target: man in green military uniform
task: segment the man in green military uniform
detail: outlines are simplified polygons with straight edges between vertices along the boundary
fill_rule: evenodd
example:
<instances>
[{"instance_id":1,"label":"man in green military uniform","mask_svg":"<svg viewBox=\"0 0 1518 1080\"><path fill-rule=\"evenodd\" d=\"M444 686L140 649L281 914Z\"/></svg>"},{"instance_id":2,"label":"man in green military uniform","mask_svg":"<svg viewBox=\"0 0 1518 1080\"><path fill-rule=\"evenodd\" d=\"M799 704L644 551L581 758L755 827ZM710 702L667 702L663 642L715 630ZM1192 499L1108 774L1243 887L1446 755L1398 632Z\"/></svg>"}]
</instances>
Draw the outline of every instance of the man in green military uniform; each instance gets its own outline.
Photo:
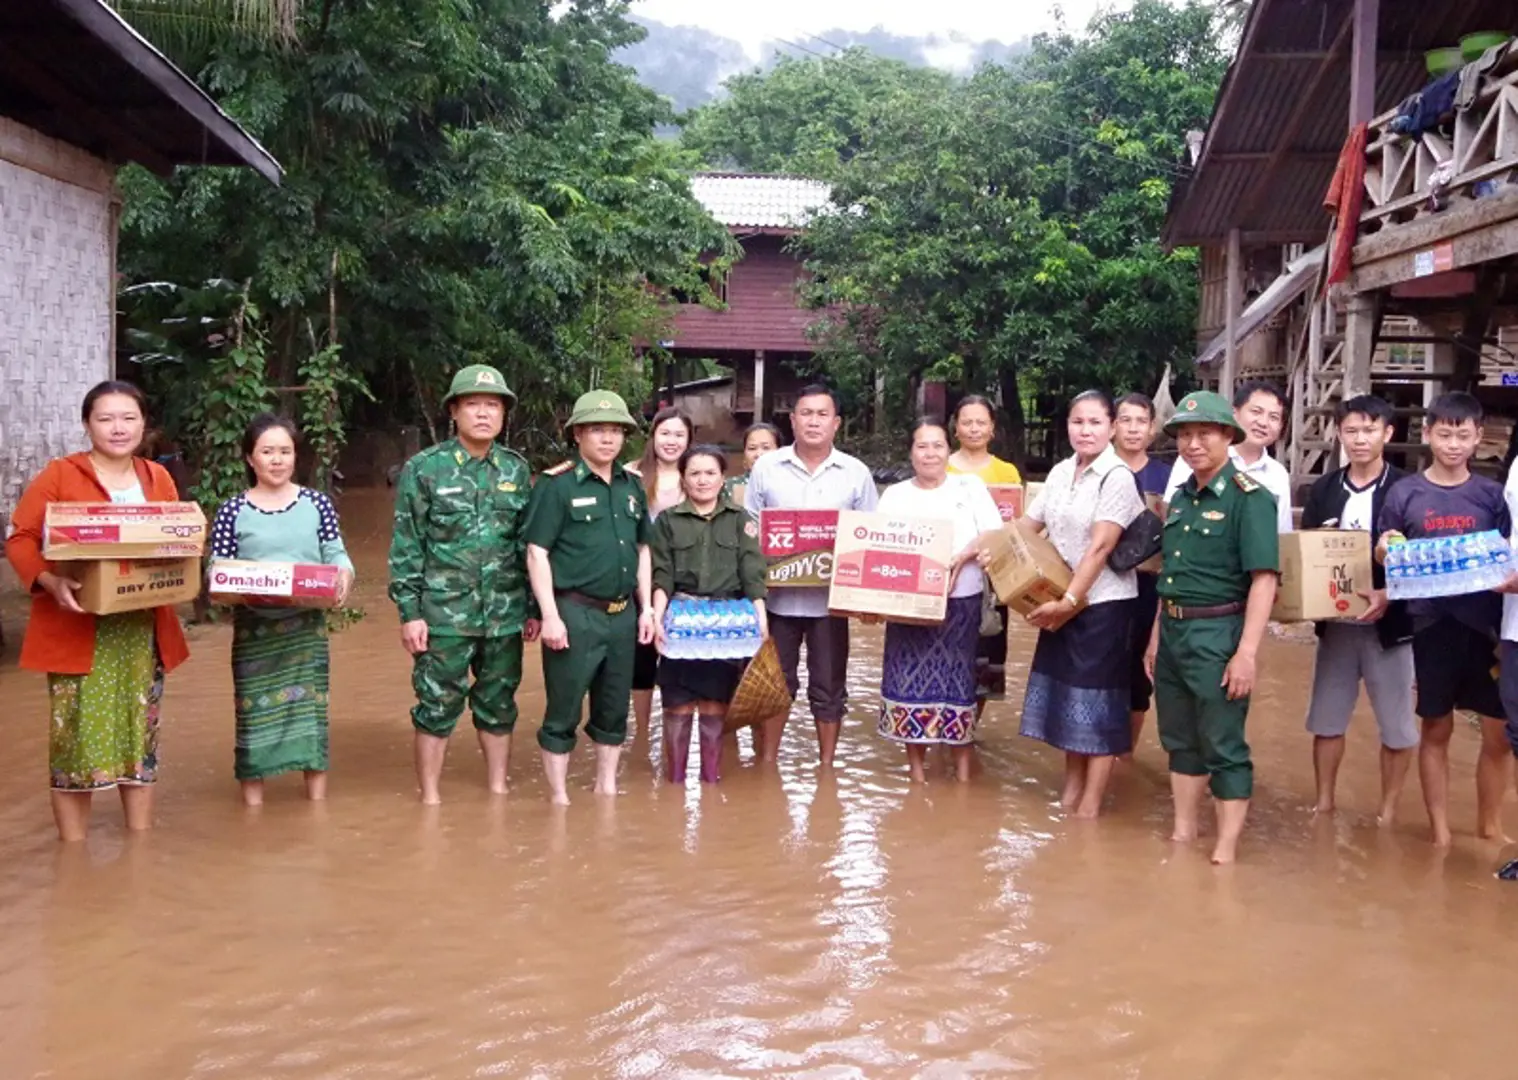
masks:
<instances>
[{"instance_id":1,"label":"man in green military uniform","mask_svg":"<svg viewBox=\"0 0 1518 1080\"><path fill-rule=\"evenodd\" d=\"M1215 393L1199 392L1185 397L1163 430L1177 440L1179 454L1194 473L1177 492L1166 516L1162 569L1157 583L1161 607L1145 660L1154 685L1161 743L1168 753L1174 808L1173 841L1195 840L1202 796L1209 786L1216 802L1217 836L1212 862L1234 862L1252 791L1253 768L1244 732L1250 694L1255 684L1258 649L1267 625L1277 586L1278 544L1275 498L1255 480L1237 470L1227 451L1246 436L1227 401Z\"/></svg>"},{"instance_id":2,"label":"man in green military uniform","mask_svg":"<svg viewBox=\"0 0 1518 1080\"><path fill-rule=\"evenodd\" d=\"M527 587L523 525L531 489L531 473L524 458L496 442L515 397L497 369L475 364L456 373L445 402L455 429L454 437L420 452L406 463L398 479L391 550L389 596L400 611L402 643L413 658L413 687L418 701L412 712L415 763L421 802L436 805L448 738L468 701L492 793L506 793L511 735L518 715L514 696L522 675L523 642L535 639L540 626Z\"/></svg>"},{"instance_id":3,"label":"man in green military uniform","mask_svg":"<svg viewBox=\"0 0 1518 1080\"><path fill-rule=\"evenodd\" d=\"M528 574L542 617L542 660L546 695L545 716L538 738L554 804L567 806L567 769L584 698L591 696L587 732L597 749L596 794L616 795L616 769L626 730L633 674L635 645L653 641L646 497L640 480L618 463L627 433L637 428L622 399L612 392L594 391L578 398L568 426L577 447L577 456L544 472L533 490L525 527Z\"/></svg>"}]
</instances>

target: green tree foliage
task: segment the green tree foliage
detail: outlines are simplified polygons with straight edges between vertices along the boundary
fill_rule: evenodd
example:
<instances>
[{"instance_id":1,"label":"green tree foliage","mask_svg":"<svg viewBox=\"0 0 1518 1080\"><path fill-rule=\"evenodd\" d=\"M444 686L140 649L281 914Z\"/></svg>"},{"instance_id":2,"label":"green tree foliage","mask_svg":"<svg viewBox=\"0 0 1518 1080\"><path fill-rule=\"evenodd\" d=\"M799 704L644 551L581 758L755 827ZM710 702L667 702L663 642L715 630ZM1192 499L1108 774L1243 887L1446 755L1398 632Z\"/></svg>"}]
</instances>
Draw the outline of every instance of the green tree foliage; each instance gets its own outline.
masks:
<instances>
[{"instance_id":1,"label":"green tree foliage","mask_svg":"<svg viewBox=\"0 0 1518 1080\"><path fill-rule=\"evenodd\" d=\"M947 73L878 56L862 48L851 48L828 59L781 57L771 71L756 70L733 77L725 83L729 96L682 117L684 142L708 167L760 173L789 172L830 180L863 148L865 137L889 116L949 92L954 80Z\"/></svg>"},{"instance_id":2,"label":"green tree foliage","mask_svg":"<svg viewBox=\"0 0 1518 1080\"><path fill-rule=\"evenodd\" d=\"M1139 0L1129 11L1100 15L1082 36L1062 33L1035 38L1030 53L1006 65L984 65L966 80L911 76L892 64L850 53L780 69L766 81L735 84L730 99L689 119L685 132L704 156L720 151L742 167L813 172L834 181L834 210L814 223L798 247L814 275L807 297L820 311L821 364L856 395L883 374L889 403L899 419L923 377L944 378L966 392L999 388L1009 416L1009 450L1019 456L1026 410L1054 417L1071 394L1092 386L1152 391L1167 361L1183 371L1195 345L1196 273L1193 252L1164 253L1157 240L1182 156L1186 130L1204 126L1226 61L1214 3Z\"/></svg>"},{"instance_id":3,"label":"green tree foliage","mask_svg":"<svg viewBox=\"0 0 1518 1080\"><path fill-rule=\"evenodd\" d=\"M701 291L700 253L726 251L727 237L690 196L682 151L652 137L668 107L608 56L640 34L619 3L581 0L555 6L511 0L309 0L298 6L292 43L235 33L209 44L185 43L177 58L286 166L285 182L276 188L246 170L183 170L165 182L136 169L125 172L121 267L127 281L197 281L213 275L250 282L250 300L262 312L269 380L276 387L298 386L321 350L341 340L340 364L372 390L379 403L359 409L364 421L436 428L438 402L452 370L474 361L500 365L519 395L514 437L542 456L552 452L567 405L588 383L611 386L641 400L649 381L636 356L639 343L660 340L668 317L649 287ZM343 403L363 400L353 379L341 383ZM330 327L322 342L308 328Z\"/></svg>"}]
</instances>

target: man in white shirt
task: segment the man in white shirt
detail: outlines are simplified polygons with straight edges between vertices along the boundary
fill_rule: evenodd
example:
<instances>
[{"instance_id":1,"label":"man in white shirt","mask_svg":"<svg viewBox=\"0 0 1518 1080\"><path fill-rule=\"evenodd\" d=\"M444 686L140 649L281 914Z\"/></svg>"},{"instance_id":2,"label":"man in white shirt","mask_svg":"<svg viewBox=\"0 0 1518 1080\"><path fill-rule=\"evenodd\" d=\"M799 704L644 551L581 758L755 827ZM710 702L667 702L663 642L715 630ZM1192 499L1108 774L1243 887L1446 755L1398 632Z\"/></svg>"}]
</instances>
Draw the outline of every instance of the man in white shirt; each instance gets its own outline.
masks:
<instances>
[{"instance_id":1,"label":"man in white shirt","mask_svg":"<svg viewBox=\"0 0 1518 1080\"><path fill-rule=\"evenodd\" d=\"M1270 456L1269 450L1279 438L1283 428L1286 400L1280 390L1267 380L1251 380L1240 385L1233 397L1234 416L1246 433L1244 441L1232 447L1229 452L1237 470L1261 484L1276 498L1278 534L1293 531L1290 475L1285 466ZM1169 504L1178 490L1192 474L1190 468L1178 457L1171 472L1165 494L1165 502Z\"/></svg>"},{"instance_id":2,"label":"man in white shirt","mask_svg":"<svg viewBox=\"0 0 1518 1080\"><path fill-rule=\"evenodd\" d=\"M745 492L745 508L756 517L763 509L818 509L875 511L879 494L869 470L861 461L836 449L834 442L842 421L836 399L828 387L806 386L797 397L793 415L794 445L766 454L753 465ZM792 698L798 693L800 653L804 642L807 651L808 699L815 723L822 766L831 767L846 706L846 681L849 646L849 619L828 614L828 588L824 587L773 588L766 599L769 627ZM787 716L765 722L762 760L772 762L776 759Z\"/></svg>"},{"instance_id":3,"label":"man in white shirt","mask_svg":"<svg viewBox=\"0 0 1518 1080\"><path fill-rule=\"evenodd\" d=\"M1505 716L1508 741L1514 752L1518 756L1518 571L1514 571L1496 591L1504 594L1500 631L1501 635L1499 658L1499 688ZM1513 522L1508 542L1518 552L1518 462L1510 467L1504 490L1505 501ZM1504 880L1518 880L1518 858L1510 858L1498 869L1498 876Z\"/></svg>"}]
</instances>

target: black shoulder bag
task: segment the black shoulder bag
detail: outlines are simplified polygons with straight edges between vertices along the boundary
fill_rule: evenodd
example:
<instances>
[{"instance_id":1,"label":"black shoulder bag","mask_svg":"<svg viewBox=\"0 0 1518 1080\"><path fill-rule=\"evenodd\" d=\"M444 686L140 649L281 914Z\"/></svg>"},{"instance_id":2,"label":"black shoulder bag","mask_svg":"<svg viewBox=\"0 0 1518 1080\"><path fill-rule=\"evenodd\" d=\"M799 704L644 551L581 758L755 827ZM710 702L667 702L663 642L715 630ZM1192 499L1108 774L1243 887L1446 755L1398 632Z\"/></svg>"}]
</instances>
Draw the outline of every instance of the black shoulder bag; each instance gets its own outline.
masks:
<instances>
[{"instance_id":1,"label":"black shoulder bag","mask_svg":"<svg viewBox=\"0 0 1518 1080\"><path fill-rule=\"evenodd\" d=\"M1162 550L1164 522L1146 504L1137 516L1127 525L1107 559L1108 567L1119 574L1133 570L1157 554ZM1124 466L1123 471L1128 472L1138 490L1138 477ZM1138 495L1143 501L1143 492L1139 490Z\"/></svg>"}]
</instances>

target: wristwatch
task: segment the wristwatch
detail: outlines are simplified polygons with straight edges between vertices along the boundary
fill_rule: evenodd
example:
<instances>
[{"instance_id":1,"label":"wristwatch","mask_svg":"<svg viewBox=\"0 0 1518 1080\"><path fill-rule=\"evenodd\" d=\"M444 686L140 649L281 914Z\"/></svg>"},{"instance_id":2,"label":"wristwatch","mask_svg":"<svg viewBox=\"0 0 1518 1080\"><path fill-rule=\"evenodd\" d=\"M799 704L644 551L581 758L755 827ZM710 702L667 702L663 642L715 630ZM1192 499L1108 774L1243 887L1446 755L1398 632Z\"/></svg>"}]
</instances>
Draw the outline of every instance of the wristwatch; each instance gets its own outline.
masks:
<instances>
[{"instance_id":1,"label":"wristwatch","mask_svg":"<svg viewBox=\"0 0 1518 1080\"><path fill-rule=\"evenodd\" d=\"M1073 609L1078 611L1082 606L1082 600L1072 592L1068 591L1063 595L1063 600L1069 603Z\"/></svg>"}]
</instances>

